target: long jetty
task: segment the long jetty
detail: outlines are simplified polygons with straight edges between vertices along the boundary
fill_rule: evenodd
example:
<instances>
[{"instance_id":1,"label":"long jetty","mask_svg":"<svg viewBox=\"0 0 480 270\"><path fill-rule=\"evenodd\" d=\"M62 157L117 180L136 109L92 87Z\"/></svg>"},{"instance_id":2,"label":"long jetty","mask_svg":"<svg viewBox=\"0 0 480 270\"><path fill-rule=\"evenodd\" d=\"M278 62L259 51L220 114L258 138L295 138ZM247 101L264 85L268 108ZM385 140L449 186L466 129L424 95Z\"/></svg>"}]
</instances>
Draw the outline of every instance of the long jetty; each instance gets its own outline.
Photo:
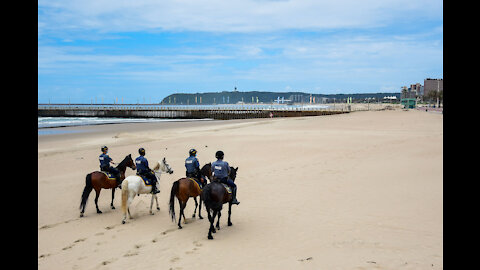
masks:
<instances>
[{"instance_id":1,"label":"long jetty","mask_svg":"<svg viewBox=\"0 0 480 270\"><path fill-rule=\"evenodd\" d=\"M129 118L154 118L177 119L216 119L221 120L258 118L312 116L327 115L347 113L351 110L344 107L331 108L327 106L289 106L265 105L261 106L251 105L180 105L142 104L94 104L90 105L84 104L38 104L38 117L106 117Z\"/></svg>"}]
</instances>

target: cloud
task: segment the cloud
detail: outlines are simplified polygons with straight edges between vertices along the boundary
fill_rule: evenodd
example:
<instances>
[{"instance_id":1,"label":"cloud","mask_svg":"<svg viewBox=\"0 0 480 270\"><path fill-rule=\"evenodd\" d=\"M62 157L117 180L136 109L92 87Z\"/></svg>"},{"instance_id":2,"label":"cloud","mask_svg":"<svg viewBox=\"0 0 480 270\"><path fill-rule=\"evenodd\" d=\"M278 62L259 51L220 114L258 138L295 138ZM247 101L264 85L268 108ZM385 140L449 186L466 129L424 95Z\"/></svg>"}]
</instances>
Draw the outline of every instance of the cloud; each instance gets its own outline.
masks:
<instances>
[{"instance_id":1,"label":"cloud","mask_svg":"<svg viewBox=\"0 0 480 270\"><path fill-rule=\"evenodd\" d=\"M101 32L155 31L196 31L219 32L255 32L278 31L296 29L312 29L316 30L346 28L368 28L375 27L400 20L416 20L427 18L441 19L443 15L443 3L439 0L426 0L422 1L414 0L366 0L362 1L352 0L320 1L316 0L294 1L214 0L205 1L181 0L143 0L131 1L103 0L44 1L40 0L38 4L39 8L39 32L52 31L68 31L73 32L83 29L88 29Z\"/></svg>"}]
</instances>

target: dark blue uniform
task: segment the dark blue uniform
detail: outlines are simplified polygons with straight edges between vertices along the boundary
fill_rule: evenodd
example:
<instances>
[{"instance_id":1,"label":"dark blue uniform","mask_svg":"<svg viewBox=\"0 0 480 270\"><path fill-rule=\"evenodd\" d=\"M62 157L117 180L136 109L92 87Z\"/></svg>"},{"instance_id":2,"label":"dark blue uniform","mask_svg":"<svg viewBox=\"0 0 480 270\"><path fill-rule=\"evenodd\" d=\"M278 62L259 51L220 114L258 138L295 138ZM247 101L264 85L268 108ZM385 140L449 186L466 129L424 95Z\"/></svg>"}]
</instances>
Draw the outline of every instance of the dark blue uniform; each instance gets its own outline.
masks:
<instances>
[{"instance_id":1,"label":"dark blue uniform","mask_svg":"<svg viewBox=\"0 0 480 270\"><path fill-rule=\"evenodd\" d=\"M214 162L212 162L212 167L215 177L222 183L224 183L234 188L236 187L235 183L229 178L230 168L228 162L222 160L218 160Z\"/></svg>"},{"instance_id":2,"label":"dark blue uniform","mask_svg":"<svg viewBox=\"0 0 480 270\"><path fill-rule=\"evenodd\" d=\"M192 174L190 175L195 175L199 172L200 168L200 165L198 159L194 156L190 156L185 160L185 164L187 175Z\"/></svg>"},{"instance_id":3,"label":"dark blue uniform","mask_svg":"<svg viewBox=\"0 0 480 270\"><path fill-rule=\"evenodd\" d=\"M152 181L152 186L155 186L156 180L157 180L156 177L151 171L149 167L147 159L143 156L138 156L135 161L137 170L137 174L146 177Z\"/></svg>"},{"instance_id":4,"label":"dark blue uniform","mask_svg":"<svg viewBox=\"0 0 480 270\"><path fill-rule=\"evenodd\" d=\"M139 174L143 174L149 172L151 172L150 171L147 159L143 156L138 156L135 161L137 170L138 175Z\"/></svg>"},{"instance_id":5,"label":"dark blue uniform","mask_svg":"<svg viewBox=\"0 0 480 270\"><path fill-rule=\"evenodd\" d=\"M115 168L109 165L112 160L107 154L102 153L99 157L100 165L100 170L103 171L111 173L115 175L115 177L118 177L119 171Z\"/></svg>"}]
</instances>

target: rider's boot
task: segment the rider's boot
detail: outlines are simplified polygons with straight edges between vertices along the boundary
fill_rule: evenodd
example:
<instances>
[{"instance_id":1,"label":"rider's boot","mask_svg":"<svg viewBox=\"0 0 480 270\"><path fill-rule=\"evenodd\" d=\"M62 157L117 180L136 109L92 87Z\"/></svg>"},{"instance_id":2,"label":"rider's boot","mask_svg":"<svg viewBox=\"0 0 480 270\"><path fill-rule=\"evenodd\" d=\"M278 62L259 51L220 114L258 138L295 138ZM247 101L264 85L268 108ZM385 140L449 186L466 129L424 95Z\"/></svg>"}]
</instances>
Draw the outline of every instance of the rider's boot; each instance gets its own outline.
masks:
<instances>
[{"instance_id":1,"label":"rider's boot","mask_svg":"<svg viewBox=\"0 0 480 270\"><path fill-rule=\"evenodd\" d=\"M232 191L232 204L235 204L237 205L241 202L237 201L236 196L237 191L237 187L234 187Z\"/></svg>"},{"instance_id":2,"label":"rider's boot","mask_svg":"<svg viewBox=\"0 0 480 270\"><path fill-rule=\"evenodd\" d=\"M117 186L120 190L121 188L121 183L120 176L117 175L115 178L116 178Z\"/></svg>"},{"instance_id":3,"label":"rider's boot","mask_svg":"<svg viewBox=\"0 0 480 270\"><path fill-rule=\"evenodd\" d=\"M156 184L156 182L152 183L152 189L151 193L154 194L156 194L160 192L157 187Z\"/></svg>"}]
</instances>

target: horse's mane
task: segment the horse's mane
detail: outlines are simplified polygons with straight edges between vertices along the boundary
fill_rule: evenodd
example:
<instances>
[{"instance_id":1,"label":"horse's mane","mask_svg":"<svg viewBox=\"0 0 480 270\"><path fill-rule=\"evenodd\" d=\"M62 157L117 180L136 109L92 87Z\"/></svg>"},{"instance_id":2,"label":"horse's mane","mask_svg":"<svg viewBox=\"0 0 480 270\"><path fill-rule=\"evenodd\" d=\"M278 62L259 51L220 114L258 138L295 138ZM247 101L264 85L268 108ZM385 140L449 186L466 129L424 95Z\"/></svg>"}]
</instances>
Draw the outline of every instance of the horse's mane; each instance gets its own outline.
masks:
<instances>
[{"instance_id":1,"label":"horse's mane","mask_svg":"<svg viewBox=\"0 0 480 270\"><path fill-rule=\"evenodd\" d=\"M117 168L126 168L126 166L127 160L131 159L131 154L127 155L117 166Z\"/></svg>"}]
</instances>

